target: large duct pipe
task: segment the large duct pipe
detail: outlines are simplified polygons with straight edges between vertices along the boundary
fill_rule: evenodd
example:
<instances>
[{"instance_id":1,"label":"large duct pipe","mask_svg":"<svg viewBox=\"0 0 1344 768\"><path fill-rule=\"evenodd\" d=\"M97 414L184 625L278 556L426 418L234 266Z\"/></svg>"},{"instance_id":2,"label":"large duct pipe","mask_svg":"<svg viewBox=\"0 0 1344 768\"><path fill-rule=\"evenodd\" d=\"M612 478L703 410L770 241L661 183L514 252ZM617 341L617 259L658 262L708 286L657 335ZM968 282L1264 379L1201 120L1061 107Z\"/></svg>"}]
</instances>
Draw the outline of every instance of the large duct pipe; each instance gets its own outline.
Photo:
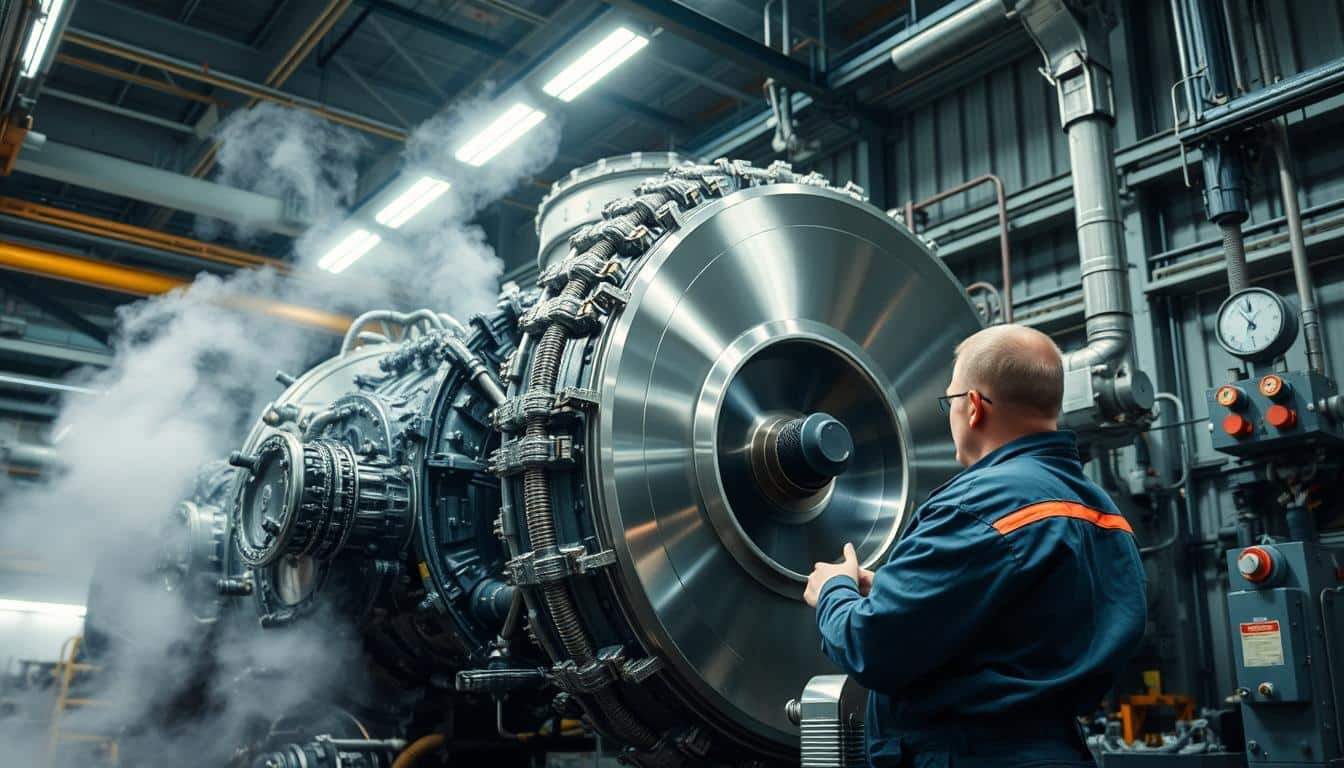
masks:
<instances>
[{"instance_id":1,"label":"large duct pipe","mask_svg":"<svg viewBox=\"0 0 1344 768\"><path fill-rule=\"evenodd\" d=\"M1080 432L1083 439L1091 442L1128 441L1128 430L1150 418L1154 392L1149 378L1134 366L1132 355L1133 320L1114 156L1114 106L1109 65L1107 35L1111 26L1095 3L1082 7L1078 13L1062 0L1019 0L1015 11L1045 58L1044 74L1056 88L1062 126L1068 138L1084 305L1086 345L1065 354L1065 394L1060 426Z\"/></svg>"},{"instance_id":2,"label":"large duct pipe","mask_svg":"<svg viewBox=\"0 0 1344 768\"><path fill-rule=\"evenodd\" d=\"M1113 118L1097 116L1078 120L1066 126L1074 190L1076 229L1079 248L1085 319L1086 346L1065 354L1066 370L1085 369L1114 362L1129 354L1133 325L1118 194L1118 181L1114 167Z\"/></svg>"},{"instance_id":3,"label":"large duct pipe","mask_svg":"<svg viewBox=\"0 0 1344 768\"><path fill-rule=\"evenodd\" d=\"M41 471L59 471L65 468L65 462L53 447L32 443L10 440L0 441L0 464L10 467Z\"/></svg>"},{"instance_id":4,"label":"large duct pipe","mask_svg":"<svg viewBox=\"0 0 1344 768\"><path fill-rule=\"evenodd\" d=\"M892 49L889 57L898 71L913 72L936 60L951 56L970 41L984 39L992 28L1007 19L1010 8L1006 0L979 0L904 41Z\"/></svg>"}]
</instances>

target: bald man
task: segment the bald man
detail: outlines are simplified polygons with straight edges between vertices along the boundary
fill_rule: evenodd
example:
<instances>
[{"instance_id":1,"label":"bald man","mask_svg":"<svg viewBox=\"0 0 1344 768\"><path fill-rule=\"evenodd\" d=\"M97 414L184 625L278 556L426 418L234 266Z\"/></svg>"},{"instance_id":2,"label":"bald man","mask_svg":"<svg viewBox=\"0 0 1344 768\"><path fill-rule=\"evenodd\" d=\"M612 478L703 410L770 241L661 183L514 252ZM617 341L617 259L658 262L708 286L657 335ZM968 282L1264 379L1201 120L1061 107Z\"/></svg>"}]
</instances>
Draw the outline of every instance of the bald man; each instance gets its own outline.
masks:
<instances>
[{"instance_id":1,"label":"bald man","mask_svg":"<svg viewBox=\"0 0 1344 768\"><path fill-rule=\"evenodd\" d=\"M1004 766L1093 766L1075 718L1093 711L1140 640L1146 619L1145 578L1131 529L1106 493L1084 476L1073 433L1056 431L1064 381L1060 351L1046 335L1025 327L1006 325L984 329L958 345L952 379L936 406L947 412L957 460L965 469L933 492L919 508L888 561L875 572L861 569L849 544L839 564L817 563L808 581L804 599L815 608L824 653L871 692L866 722L869 762L874 766L985 768Z\"/></svg>"}]
</instances>

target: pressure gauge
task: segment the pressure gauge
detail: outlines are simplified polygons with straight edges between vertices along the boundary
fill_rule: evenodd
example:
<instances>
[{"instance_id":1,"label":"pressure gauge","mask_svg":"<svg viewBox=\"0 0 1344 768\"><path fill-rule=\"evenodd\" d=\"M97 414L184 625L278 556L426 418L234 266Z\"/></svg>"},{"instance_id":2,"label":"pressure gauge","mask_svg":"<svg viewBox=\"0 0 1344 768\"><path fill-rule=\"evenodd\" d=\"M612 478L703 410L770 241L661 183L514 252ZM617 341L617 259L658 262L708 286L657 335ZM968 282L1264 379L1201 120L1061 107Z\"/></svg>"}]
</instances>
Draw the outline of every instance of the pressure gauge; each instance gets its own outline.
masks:
<instances>
[{"instance_id":1,"label":"pressure gauge","mask_svg":"<svg viewBox=\"0 0 1344 768\"><path fill-rule=\"evenodd\" d=\"M1237 292L1228 297L1220 307L1217 318L1217 338L1221 346L1233 355L1246 360L1264 362L1284 353L1296 339L1297 325L1295 313L1285 300L1273 291L1253 286Z\"/></svg>"}]
</instances>

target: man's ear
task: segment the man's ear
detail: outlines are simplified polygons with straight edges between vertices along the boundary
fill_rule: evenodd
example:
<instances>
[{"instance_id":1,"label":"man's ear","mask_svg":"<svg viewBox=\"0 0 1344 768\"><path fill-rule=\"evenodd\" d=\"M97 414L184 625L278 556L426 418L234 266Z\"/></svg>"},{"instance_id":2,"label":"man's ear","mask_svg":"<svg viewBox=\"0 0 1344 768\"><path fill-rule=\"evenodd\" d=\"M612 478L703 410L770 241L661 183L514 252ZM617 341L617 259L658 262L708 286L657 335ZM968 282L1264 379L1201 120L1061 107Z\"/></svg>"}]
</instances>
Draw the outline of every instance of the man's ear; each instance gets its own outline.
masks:
<instances>
[{"instance_id":1,"label":"man's ear","mask_svg":"<svg viewBox=\"0 0 1344 768\"><path fill-rule=\"evenodd\" d=\"M978 426L982 421L985 415L981 403L981 398L978 392L971 390L967 396L969 415L968 422L969 426L974 427Z\"/></svg>"}]
</instances>

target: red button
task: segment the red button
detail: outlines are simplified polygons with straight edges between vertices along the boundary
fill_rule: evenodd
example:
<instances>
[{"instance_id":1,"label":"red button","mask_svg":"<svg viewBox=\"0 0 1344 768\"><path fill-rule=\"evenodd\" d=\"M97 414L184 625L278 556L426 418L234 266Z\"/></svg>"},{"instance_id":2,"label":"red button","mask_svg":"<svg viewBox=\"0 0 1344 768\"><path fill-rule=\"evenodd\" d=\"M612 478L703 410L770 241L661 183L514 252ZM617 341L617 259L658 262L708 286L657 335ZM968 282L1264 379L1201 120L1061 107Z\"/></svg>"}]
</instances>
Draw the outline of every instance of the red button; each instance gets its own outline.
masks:
<instances>
[{"instance_id":1,"label":"red button","mask_svg":"<svg viewBox=\"0 0 1344 768\"><path fill-rule=\"evenodd\" d=\"M1266 421L1275 428L1281 430L1286 430L1294 428L1297 424L1297 416L1295 411L1282 405L1277 404L1269 407L1265 414Z\"/></svg>"},{"instance_id":2,"label":"red button","mask_svg":"<svg viewBox=\"0 0 1344 768\"><path fill-rule=\"evenodd\" d=\"M1252 422L1240 414L1232 413L1224 417L1222 423L1222 427L1225 433L1231 436L1238 438L1245 437L1253 433L1254 429Z\"/></svg>"},{"instance_id":3,"label":"red button","mask_svg":"<svg viewBox=\"0 0 1344 768\"><path fill-rule=\"evenodd\" d=\"M1252 583L1259 583L1268 579L1273 570L1273 559L1268 551L1260 547L1249 547L1241 552L1237 560L1238 569L1242 576Z\"/></svg>"}]
</instances>

